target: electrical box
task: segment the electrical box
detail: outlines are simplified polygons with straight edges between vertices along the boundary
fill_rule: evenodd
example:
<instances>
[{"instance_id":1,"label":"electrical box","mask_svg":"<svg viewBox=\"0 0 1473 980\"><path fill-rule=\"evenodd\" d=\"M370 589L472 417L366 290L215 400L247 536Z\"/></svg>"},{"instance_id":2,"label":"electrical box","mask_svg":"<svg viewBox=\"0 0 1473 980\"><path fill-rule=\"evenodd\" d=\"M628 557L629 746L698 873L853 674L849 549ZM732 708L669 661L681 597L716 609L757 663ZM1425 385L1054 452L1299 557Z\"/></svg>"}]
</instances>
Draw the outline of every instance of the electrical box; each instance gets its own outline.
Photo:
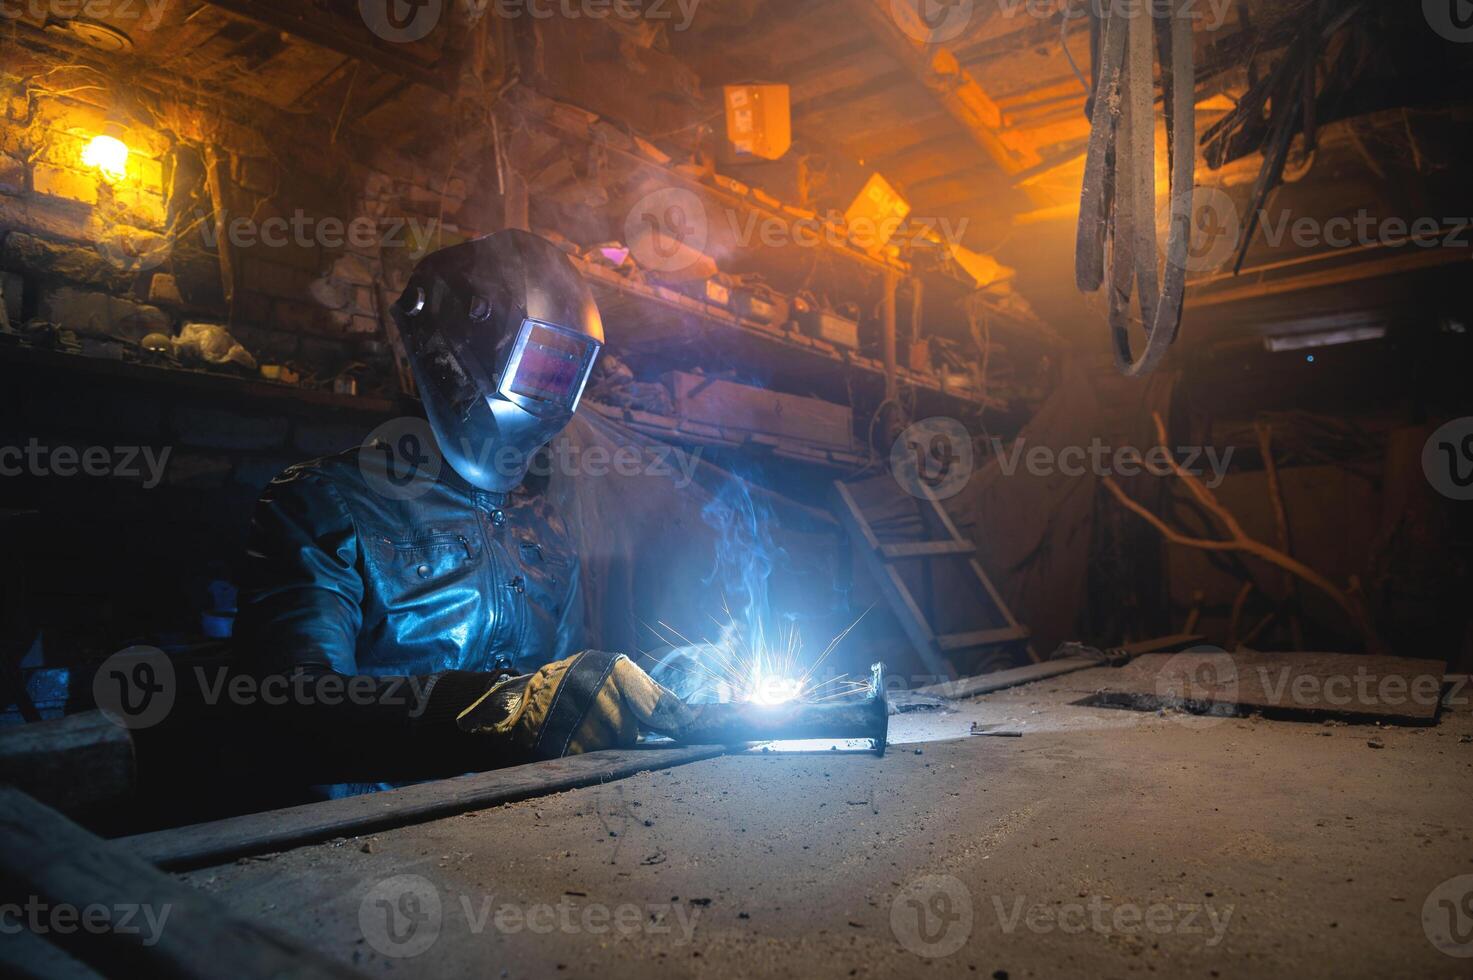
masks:
<instances>
[{"instance_id":1,"label":"electrical box","mask_svg":"<svg viewBox=\"0 0 1473 980\"><path fill-rule=\"evenodd\" d=\"M858 322L829 310L819 309L802 313L799 317L799 324L805 334L842 347L856 349L860 346Z\"/></svg>"},{"instance_id":2,"label":"electrical box","mask_svg":"<svg viewBox=\"0 0 1473 980\"><path fill-rule=\"evenodd\" d=\"M709 279L685 283L680 286L680 292L711 305L725 309L730 309L732 305L732 290L722 276Z\"/></svg>"},{"instance_id":3,"label":"electrical box","mask_svg":"<svg viewBox=\"0 0 1473 980\"><path fill-rule=\"evenodd\" d=\"M781 297L768 289L742 286L732 290L732 308L741 318L771 327L781 327L787 320L789 313L789 303Z\"/></svg>"},{"instance_id":4,"label":"electrical box","mask_svg":"<svg viewBox=\"0 0 1473 980\"><path fill-rule=\"evenodd\" d=\"M851 240L864 249L874 252L883 248L911 212L911 204L877 171L871 177L844 215Z\"/></svg>"},{"instance_id":5,"label":"electrical box","mask_svg":"<svg viewBox=\"0 0 1473 980\"><path fill-rule=\"evenodd\" d=\"M778 160L786 154L791 145L790 86L783 84L758 85L734 85L725 87L726 122L728 139L737 152L768 160Z\"/></svg>"}]
</instances>

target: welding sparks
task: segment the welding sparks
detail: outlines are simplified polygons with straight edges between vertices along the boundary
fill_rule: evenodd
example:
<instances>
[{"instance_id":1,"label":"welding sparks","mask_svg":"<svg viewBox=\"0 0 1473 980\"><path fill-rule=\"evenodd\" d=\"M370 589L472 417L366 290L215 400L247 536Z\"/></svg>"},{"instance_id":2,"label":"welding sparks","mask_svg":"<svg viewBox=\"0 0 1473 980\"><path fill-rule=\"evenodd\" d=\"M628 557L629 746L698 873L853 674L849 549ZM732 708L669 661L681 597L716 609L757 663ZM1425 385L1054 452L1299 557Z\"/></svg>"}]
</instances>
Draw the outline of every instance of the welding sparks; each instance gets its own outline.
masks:
<instances>
[{"instance_id":1,"label":"welding sparks","mask_svg":"<svg viewBox=\"0 0 1473 980\"><path fill-rule=\"evenodd\" d=\"M756 677L747 700L755 704L766 706L779 706L799 699L802 692L802 684L799 680L789 677Z\"/></svg>"},{"instance_id":2,"label":"welding sparks","mask_svg":"<svg viewBox=\"0 0 1473 980\"><path fill-rule=\"evenodd\" d=\"M694 676L716 702L732 702L774 707L800 701L811 703L866 693L868 681L841 677L815 683L814 678L820 666L867 614L868 610L831 640L810 667L801 667L802 643L796 624L777 631L771 643L759 618L744 630L725 603L726 621L713 618L721 639L693 641L665 622L646 627L675 649L664 659L652 657L658 663Z\"/></svg>"}]
</instances>

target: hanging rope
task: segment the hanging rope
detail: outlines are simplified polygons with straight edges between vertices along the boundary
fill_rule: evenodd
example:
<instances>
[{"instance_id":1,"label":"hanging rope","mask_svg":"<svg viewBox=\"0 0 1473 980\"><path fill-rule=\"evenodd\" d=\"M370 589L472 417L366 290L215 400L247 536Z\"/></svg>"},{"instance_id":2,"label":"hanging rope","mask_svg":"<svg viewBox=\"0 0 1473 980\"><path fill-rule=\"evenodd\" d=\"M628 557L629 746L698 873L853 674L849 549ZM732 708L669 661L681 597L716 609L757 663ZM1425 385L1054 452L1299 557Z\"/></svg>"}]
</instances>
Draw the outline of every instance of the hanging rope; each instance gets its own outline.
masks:
<instances>
[{"instance_id":1,"label":"hanging rope","mask_svg":"<svg viewBox=\"0 0 1473 980\"><path fill-rule=\"evenodd\" d=\"M1076 283L1083 292L1097 292L1105 283L1109 254L1109 321L1117 365L1125 376L1143 377L1154 370L1178 335L1181 322L1191 230L1195 160L1195 65L1191 9L1194 0L1157 0L1152 3L1109 5L1096 62L1091 135L1082 192L1076 251ZM1164 268L1160 268L1155 219L1155 61L1159 57L1167 115L1171 210ZM1145 350L1136 358L1130 334L1131 299L1134 292L1145 334Z\"/></svg>"}]
</instances>

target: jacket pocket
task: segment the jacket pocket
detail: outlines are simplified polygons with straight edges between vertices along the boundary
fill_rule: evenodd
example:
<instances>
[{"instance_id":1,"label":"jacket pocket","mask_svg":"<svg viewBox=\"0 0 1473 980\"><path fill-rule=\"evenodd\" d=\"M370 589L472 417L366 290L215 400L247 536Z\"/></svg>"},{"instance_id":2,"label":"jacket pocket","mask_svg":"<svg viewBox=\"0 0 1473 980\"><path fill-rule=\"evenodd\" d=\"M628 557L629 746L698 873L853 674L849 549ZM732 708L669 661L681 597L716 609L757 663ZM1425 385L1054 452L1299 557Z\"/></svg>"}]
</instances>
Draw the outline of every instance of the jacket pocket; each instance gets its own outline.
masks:
<instances>
[{"instance_id":1,"label":"jacket pocket","mask_svg":"<svg viewBox=\"0 0 1473 980\"><path fill-rule=\"evenodd\" d=\"M386 599L390 600L399 595L422 592L427 586L460 576L479 565L482 559L478 530L473 526L437 526L432 528L411 530L406 532L371 531L369 552L374 563L376 575L382 579Z\"/></svg>"}]
</instances>

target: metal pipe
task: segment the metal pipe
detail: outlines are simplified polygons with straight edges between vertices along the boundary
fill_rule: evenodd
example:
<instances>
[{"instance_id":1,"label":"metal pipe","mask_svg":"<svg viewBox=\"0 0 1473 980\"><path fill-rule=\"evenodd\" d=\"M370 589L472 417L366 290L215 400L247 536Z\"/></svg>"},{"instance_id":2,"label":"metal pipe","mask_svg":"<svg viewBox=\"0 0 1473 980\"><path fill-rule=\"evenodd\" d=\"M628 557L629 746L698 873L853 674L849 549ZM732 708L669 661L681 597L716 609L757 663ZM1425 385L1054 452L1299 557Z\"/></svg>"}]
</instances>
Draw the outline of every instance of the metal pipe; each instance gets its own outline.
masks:
<instances>
[{"instance_id":1,"label":"metal pipe","mask_svg":"<svg viewBox=\"0 0 1473 980\"><path fill-rule=\"evenodd\" d=\"M883 681L883 665L875 664L872 668L869 693L860 701L828 703L807 703L798 701L777 705L749 703L726 703L688 706L693 719L678 731L669 734L676 742L694 745L732 745L752 742L812 739L869 739L877 755L883 755L887 744L889 708Z\"/></svg>"}]
</instances>

